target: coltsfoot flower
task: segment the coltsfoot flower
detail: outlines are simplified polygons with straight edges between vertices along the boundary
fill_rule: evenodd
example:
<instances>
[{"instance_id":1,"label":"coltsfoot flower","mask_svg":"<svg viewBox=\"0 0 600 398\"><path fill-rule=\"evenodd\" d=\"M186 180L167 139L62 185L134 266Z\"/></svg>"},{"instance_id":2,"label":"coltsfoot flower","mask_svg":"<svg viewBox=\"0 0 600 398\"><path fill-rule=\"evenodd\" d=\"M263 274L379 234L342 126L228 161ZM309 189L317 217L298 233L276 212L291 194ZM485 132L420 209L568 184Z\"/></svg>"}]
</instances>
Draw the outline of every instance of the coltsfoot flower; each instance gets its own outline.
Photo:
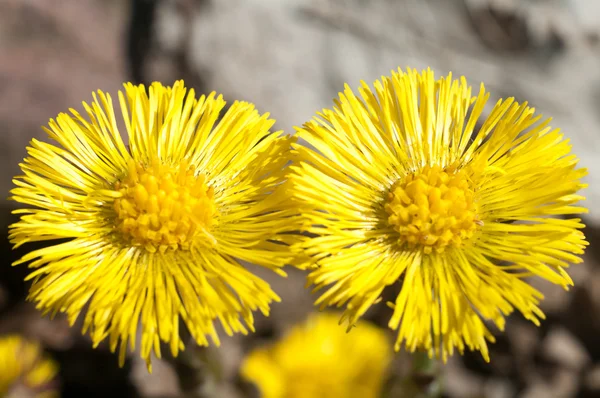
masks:
<instances>
[{"instance_id":1,"label":"coltsfoot flower","mask_svg":"<svg viewBox=\"0 0 600 398\"><path fill-rule=\"evenodd\" d=\"M287 243L291 236L283 233L294 228L292 209L284 194L285 170L292 138L269 132L274 121L256 111L252 104L236 101L218 122L225 101L214 93L198 98L179 81L171 88L155 83L148 88L126 84L125 93L119 92L119 101L128 140L123 140L110 96L99 91L91 105L83 103L87 118L71 108L71 115L62 113L45 129L58 146L33 140L28 148L28 156L20 166L24 175L14 179L13 200L34 207L17 210L22 218L10 228L10 238L15 247L34 241L69 239L27 254L15 264L28 262L33 271L27 278L33 280L29 296L44 313L66 313L72 325L86 308L82 331L89 332L95 347L107 337L114 352L119 344L120 365L124 362L127 344L134 350L139 323L141 327L141 356L150 364L151 351L160 357L160 341L168 343L174 356L184 348L179 329L181 320L197 343L203 345L220 342L213 322L218 320L228 334L253 328L253 310L268 314L270 303L278 298L269 285L246 269L241 262L259 264L285 276L280 268L291 260Z\"/></svg>"},{"instance_id":2,"label":"coltsfoot flower","mask_svg":"<svg viewBox=\"0 0 600 398\"><path fill-rule=\"evenodd\" d=\"M38 398L58 398L57 379L58 365L44 354L40 346L17 335L0 337L0 397L19 397L23 395Z\"/></svg>"},{"instance_id":3,"label":"coltsfoot flower","mask_svg":"<svg viewBox=\"0 0 600 398\"><path fill-rule=\"evenodd\" d=\"M295 327L279 341L271 346L255 349L242 362L241 373L243 378L256 385L260 393L260 398L379 398L391 359L391 344L384 330L363 321L349 334L339 326L339 314L321 313L312 316L304 323Z\"/></svg>"},{"instance_id":4,"label":"coltsfoot flower","mask_svg":"<svg viewBox=\"0 0 600 398\"><path fill-rule=\"evenodd\" d=\"M574 214L587 212L576 203L584 198L579 193L586 170L577 167L578 160L558 129L552 129L527 103L519 104L512 98L498 101L487 117L477 126L489 95L482 84L479 93L473 96L464 78L453 80L452 75L436 80L432 71L400 71L375 82L373 91L363 81L359 98L347 86L332 110L326 109L296 133L317 150L297 146L300 162L293 167L294 196L303 202L308 232L314 235L298 245L308 257L300 266L315 266L308 279L317 289L328 288L316 302L322 306L346 306L345 317L351 326L380 298L385 287L399 283L402 287L394 303L388 303L393 311L388 327L398 331L396 351L404 344L409 351L424 350L444 360L456 350L478 350L489 361L487 341L494 341L486 320L503 330L506 316L516 309L537 325L544 316L538 305L543 296L526 279L535 275L567 289L573 282L565 270L570 263L578 263L587 243L580 229L585 226Z\"/></svg>"}]
</instances>

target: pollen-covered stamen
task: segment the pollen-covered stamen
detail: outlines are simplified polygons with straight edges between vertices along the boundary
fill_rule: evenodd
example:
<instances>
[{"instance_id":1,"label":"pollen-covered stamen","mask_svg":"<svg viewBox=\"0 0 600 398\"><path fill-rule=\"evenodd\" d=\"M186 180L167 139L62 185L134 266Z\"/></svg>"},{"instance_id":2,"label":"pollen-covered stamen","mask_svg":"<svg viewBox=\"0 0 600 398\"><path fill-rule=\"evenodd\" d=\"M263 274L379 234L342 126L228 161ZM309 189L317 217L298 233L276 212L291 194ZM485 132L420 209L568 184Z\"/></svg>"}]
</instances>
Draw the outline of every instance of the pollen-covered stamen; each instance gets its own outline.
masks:
<instances>
[{"instance_id":1,"label":"pollen-covered stamen","mask_svg":"<svg viewBox=\"0 0 600 398\"><path fill-rule=\"evenodd\" d=\"M399 242L411 248L422 247L424 253L428 254L434 250L438 252L444 251L447 246L460 246L464 240L471 238L481 222L477 217L474 193L464 170L457 171L450 169L443 170L438 166L426 167L419 172L408 175L393 186L390 192L385 208L389 216L387 221L399 234Z\"/></svg>"},{"instance_id":2,"label":"pollen-covered stamen","mask_svg":"<svg viewBox=\"0 0 600 398\"><path fill-rule=\"evenodd\" d=\"M116 228L127 242L135 246L143 246L150 252L183 249L189 249L192 239L200 233L208 240L213 239L209 232L215 211L213 187L207 187L205 174L196 175L186 162L173 166L155 162L146 168L139 164L129 164L128 175L122 180L115 183L114 189L122 195L114 201Z\"/></svg>"}]
</instances>

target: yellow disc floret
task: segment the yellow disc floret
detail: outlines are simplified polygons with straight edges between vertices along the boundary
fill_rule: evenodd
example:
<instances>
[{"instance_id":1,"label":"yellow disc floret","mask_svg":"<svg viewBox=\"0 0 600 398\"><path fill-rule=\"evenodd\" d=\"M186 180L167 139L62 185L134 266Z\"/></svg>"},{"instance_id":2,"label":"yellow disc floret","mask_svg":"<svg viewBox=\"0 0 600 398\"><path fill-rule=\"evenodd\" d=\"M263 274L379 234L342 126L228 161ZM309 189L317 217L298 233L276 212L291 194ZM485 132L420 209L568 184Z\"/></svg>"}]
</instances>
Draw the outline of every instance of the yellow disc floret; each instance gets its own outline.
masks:
<instances>
[{"instance_id":1,"label":"yellow disc floret","mask_svg":"<svg viewBox=\"0 0 600 398\"><path fill-rule=\"evenodd\" d=\"M154 162L151 166L145 167L140 164L130 164L127 176L115 184L115 189L120 195L114 202L114 209L116 213L116 228L130 244L143 247L150 252L184 249L188 249L193 238L198 232L210 238L209 228L213 222L213 216L215 212L214 189L206 185L206 177L203 173L196 175L186 162L173 166Z\"/></svg>"},{"instance_id":2,"label":"yellow disc floret","mask_svg":"<svg viewBox=\"0 0 600 398\"><path fill-rule=\"evenodd\" d=\"M469 182L468 175L464 170L442 169L438 166L426 166L419 172L407 175L396 183L391 190L385 208L389 216L387 221L399 234L399 243L406 245L410 248L422 247L424 253L441 252L448 246L460 246L464 240L471 238L480 223L477 217L476 206L474 199L475 194Z\"/></svg>"}]
</instances>

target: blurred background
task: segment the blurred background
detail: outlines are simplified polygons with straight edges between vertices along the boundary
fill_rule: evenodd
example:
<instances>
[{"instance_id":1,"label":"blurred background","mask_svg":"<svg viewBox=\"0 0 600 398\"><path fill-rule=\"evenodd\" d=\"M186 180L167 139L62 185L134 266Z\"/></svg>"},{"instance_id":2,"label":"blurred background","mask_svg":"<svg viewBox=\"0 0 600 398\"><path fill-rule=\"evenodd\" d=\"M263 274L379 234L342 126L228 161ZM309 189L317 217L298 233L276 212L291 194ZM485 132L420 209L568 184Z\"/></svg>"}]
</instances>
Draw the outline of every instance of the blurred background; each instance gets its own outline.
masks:
<instances>
[{"instance_id":1,"label":"blurred background","mask_svg":"<svg viewBox=\"0 0 600 398\"><path fill-rule=\"evenodd\" d=\"M241 99L254 102L261 112L269 111L277 121L276 127L289 133L323 107L329 107L345 82L355 89L362 78L368 83L398 67L431 68L440 76L452 71L455 76L464 75L475 88L483 81L491 94L490 106L499 98L514 96L519 101L530 101L542 114L554 117L553 127L560 127L571 140L583 166L589 168L586 232L591 245L583 264L570 268L576 287L569 292L537 281L533 283L547 296L542 306L548 318L539 329L515 314L491 349L491 363L486 365L477 353L453 358L441 370L446 398L543 398L600 397L600 253L596 247L600 213L600 0L0 0L0 188L6 198L30 138L46 138L40 127L57 114L91 99L91 91L101 89L114 95L124 81L147 83L157 80L169 85L179 78L201 93L221 92L227 100ZM26 301L25 267L10 268L9 264L24 253L22 249L12 251L5 236L1 241L4 263L0 270L0 334L19 333L39 342L59 364L62 397L180 397L194 392L201 383L182 379L181 364L168 360L154 361L154 373L148 376L144 363L133 354L122 370L105 346L92 351L88 338L68 327L63 317L52 320L43 317ZM257 317L257 334L224 339L222 349L201 352L219 363L219 375L212 382L219 398L259 396L239 379L239 365L244 355L252 348L277 339L312 310L313 296L303 289L303 273L291 271L286 280L261 272L284 301L273 306L271 318ZM407 354L397 354L389 379L402 377L408 371ZM12 204L2 199L0 214L4 236L14 217L10 215ZM367 318L382 325L389 316L387 307L369 312Z\"/></svg>"}]
</instances>

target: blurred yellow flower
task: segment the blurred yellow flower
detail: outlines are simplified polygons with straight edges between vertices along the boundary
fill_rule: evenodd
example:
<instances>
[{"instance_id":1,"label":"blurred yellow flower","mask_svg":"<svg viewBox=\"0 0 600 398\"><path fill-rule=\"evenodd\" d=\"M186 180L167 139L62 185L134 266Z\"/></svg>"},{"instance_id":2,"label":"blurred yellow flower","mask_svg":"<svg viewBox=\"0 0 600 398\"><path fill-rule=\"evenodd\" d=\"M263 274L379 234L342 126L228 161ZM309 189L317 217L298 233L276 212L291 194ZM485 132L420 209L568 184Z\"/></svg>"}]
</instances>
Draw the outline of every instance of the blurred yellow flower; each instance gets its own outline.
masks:
<instances>
[{"instance_id":1,"label":"blurred yellow flower","mask_svg":"<svg viewBox=\"0 0 600 398\"><path fill-rule=\"evenodd\" d=\"M485 360L489 360L487 341L495 341L484 321L491 321L501 330L514 307L537 325L544 316L538 305L543 295L527 283L526 277L538 276L567 289L573 282L564 269L571 263L578 263L587 243L580 229L585 225L571 215L587 211L575 204L584 198L577 193L586 170L577 168L578 159L571 152L571 146L556 129L552 129L525 103L519 104L512 98L498 101L480 127L476 126L489 96L482 85L478 95L473 95L464 78L453 80L452 75L436 80L432 71L401 70L374 83L374 91L363 81L358 98L347 85L332 111L327 109L298 130L298 136L317 149L296 148L302 162L293 166L294 196L303 202L308 232L314 235L298 245L308 257L300 266L315 266L308 280L318 288L329 288L316 302L324 306L347 306L344 316L352 326L380 297L386 285L401 284L388 327L398 331L396 351L404 344L411 351L423 349L444 360L456 350L480 350Z\"/></svg>"},{"instance_id":2,"label":"blurred yellow flower","mask_svg":"<svg viewBox=\"0 0 600 398\"><path fill-rule=\"evenodd\" d=\"M366 322L360 322L352 332L348 333L339 326L339 315L330 313L314 314L304 324L296 326L283 338L271 346L254 350L243 361L241 371L242 377L256 385L262 398L376 398L380 396L391 359L391 345L384 331Z\"/></svg>"},{"instance_id":3,"label":"blurred yellow flower","mask_svg":"<svg viewBox=\"0 0 600 398\"><path fill-rule=\"evenodd\" d=\"M148 88L125 83L125 93L119 91L119 101L129 144L121 136L111 97L99 91L92 104L83 103L87 118L71 108L72 115L62 113L45 129L58 146L32 139L26 160L20 165L24 175L16 178L12 199L35 208L20 209L21 220L11 226L10 239L16 247L28 242L68 238L51 246L28 253L15 264L27 262L34 270L27 278L33 280L29 298L46 313L66 313L72 325L84 309L83 332L88 331L95 347L108 336L111 350L119 349L120 365L124 362L127 344L135 349L138 324L141 320L141 355L150 364L151 351L160 357L160 341L167 342L174 357L184 348L179 331L181 319L198 344L207 346L209 337L218 345L214 321L218 320L228 334L253 330L253 310L268 314L270 302L279 300L268 284L247 270L240 262L244 261L267 267L282 275L281 267L291 260L287 244L292 235L281 233L295 228L291 217L295 212L284 195L285 170L292 138L269 132L274 122L268 114L260 115L251 103L235 102L217 123L225 101L214 93L198 98L179 81L171 88L155 83Z\"/></svg>"},{"instance_id":4,"label":"blurred yellow flower","mask_svg":"<svg viewBox=\"0 0 600 398\"><path fill-rule=\"evenodd\" d=\"M19 336L12 335L0 337L0 397L16 397L22 394L37 398L55 398L59 397L57 386L58 365L46 356L38 344L28 341Z\"/></svg>"}]
</instances>

